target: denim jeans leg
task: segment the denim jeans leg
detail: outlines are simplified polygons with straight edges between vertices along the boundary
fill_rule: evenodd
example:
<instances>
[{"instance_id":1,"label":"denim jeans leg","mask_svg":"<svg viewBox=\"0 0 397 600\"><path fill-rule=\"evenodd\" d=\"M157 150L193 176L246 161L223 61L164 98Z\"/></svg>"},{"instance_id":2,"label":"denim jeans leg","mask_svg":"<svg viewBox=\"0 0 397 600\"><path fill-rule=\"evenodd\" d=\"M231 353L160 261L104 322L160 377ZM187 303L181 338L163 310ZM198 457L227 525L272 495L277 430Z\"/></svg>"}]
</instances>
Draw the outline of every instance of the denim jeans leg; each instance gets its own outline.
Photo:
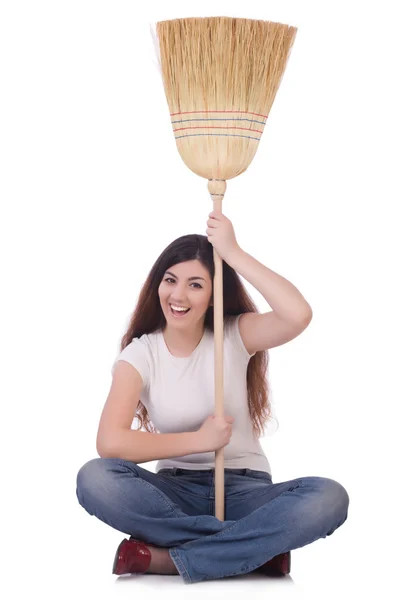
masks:
<instances>
[{"instance_id":1,"label":"denim jeans leg","mask_svg":"<svg viewBox=\"0 0 397 600\"><path fill-rule=\"evenodd\" d=\"M251 501L248 487L245 507L252 501L257 508L216 533L184 544L169 551L170 555L186 584L247 573L254 570L277 555L305 545L331 534L346 520L349 502L349 497L344 487L336 481L322 477L304 477L299 479L263 486L263 505L258 492Z\"/></svg>"},{"instance_id":2,"label":"denim jeans leg","mask_svg":"<svg viewBox=\"0 0 397 600\"><path fill-rule=\"evenodd\" d=\"M167 548L180 545L200 537L217 533L233 523L233 521L221 521L213 516L205 514L188 515L183 509L183 500L178 504L172 488L172 483L168 483L167 478L161 478L130 461L113 458L95 458L83 465L77 475L77 485L76 492L79 503L89 514L93 515L115 529L147 543Z\"/></svg>"}]
</instances>

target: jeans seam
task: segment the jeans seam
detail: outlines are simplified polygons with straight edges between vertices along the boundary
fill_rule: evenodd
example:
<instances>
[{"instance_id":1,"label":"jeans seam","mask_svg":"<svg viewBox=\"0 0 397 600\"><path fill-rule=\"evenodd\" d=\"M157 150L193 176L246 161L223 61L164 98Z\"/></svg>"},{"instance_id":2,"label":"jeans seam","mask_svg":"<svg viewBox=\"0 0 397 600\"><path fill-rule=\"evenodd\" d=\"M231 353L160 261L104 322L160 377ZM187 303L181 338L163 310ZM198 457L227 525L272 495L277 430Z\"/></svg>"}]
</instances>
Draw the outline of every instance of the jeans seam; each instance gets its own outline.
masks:
<instances>
[{"instance_id":1,"label":"jeans seam","mask_svg":"<svg viewBox=\"0 0 397 600\"><path fill-rule=\"evenodd\" d=\"M156 492L159 497L162 501L167 507L168 509L172 511L173 516L178 517L180 517L180 515L168 501L167 495L163 495L163 492L150 483L141 478L135 478L139 481L145 485L149 486L154 492Z\"/></svg>"},{"instance_id":2,"label":"jeans seam","mask_svg":"<svg viewBox=\"0 0 397 600\"><path fill-rule=\"evenodd\" d=\"M178 514L170 503L169 505L168 497L160 490L154 485L149 482L138 476L135 479L151 487L152 490L156 492L168 509L172 511L173 516L180 517L179 512ZM127 472L132 472L125 460L121 460L120 462ZM204 495L203 498L207 498Z\"/></svg>"}]
</instances>

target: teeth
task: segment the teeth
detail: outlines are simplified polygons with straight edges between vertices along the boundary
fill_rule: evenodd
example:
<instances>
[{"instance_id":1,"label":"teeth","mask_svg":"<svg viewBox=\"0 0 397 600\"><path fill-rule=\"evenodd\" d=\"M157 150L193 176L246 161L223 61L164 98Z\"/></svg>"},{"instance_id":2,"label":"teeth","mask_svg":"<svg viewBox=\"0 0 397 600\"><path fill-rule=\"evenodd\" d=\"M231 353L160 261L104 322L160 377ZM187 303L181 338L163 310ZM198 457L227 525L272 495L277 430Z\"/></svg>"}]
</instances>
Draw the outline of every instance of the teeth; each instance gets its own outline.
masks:
<instances>
[{"instance_id":1,"label":"teeth","mask_svg":"<svg viewBox=\"0 0 397 600\"><path fill-rule=\"evenodd\" d=\"M174 306L175 305L170 305L172 309L173 309L180 312L184 312L188 310L187 308L183 308Z\"/></svg>"}]
</instances>

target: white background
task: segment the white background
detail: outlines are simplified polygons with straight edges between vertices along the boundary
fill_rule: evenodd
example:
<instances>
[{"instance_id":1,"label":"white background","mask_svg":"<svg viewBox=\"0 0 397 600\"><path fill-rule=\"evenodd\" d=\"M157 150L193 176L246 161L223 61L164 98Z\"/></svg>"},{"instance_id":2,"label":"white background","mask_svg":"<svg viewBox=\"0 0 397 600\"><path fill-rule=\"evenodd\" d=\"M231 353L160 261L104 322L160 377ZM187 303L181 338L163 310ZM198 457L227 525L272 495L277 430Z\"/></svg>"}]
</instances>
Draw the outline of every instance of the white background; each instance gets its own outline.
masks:
<instances>
[{"instance_id":1,"label":"white background","mask_svg":"<svg viewBox=\"0 0 397 600\"><path fill-rule=\"evenodd\" d=\"M341 597L393 587L395 520L395 447L390 438L394 434L396 305L395 278L396 125L395 28L391 2L316 1L208 2L59 1L13 2L0 3L0 35L1 293L2 527L2 587L9 586L7 598L34 593L44 598L135 597L135 592L155 593L160 584L163 597L214 591L237 596L247 589L252 597ZM309 329L291 343L269 351L273 413L279 423L260 440L272 466L274 482L311 475L334 478L345 486L350 496L349 520L331 536L292 552L291 576L281 580L244 576L185 587L180 577L144 576L128 579L111 575L114 552L124 535L87 514L77 501L75 485L78 468L97 455L95 444L98 421L111 384L110 370L143 283L157 257L172 240L187 233L205 233L211 202L206 182L188 170L177 152L151 33L156 21L173 18L222 15L278 21L299 27L297 38L255 159L246 173L229 182L222 210L232 221L240 247L288 279L302 292L314 311ZM248 282L244 282L261 312L271 310L267 302ZM154 472L155 462L142 465Z\"/></svg>"}]
</instances>

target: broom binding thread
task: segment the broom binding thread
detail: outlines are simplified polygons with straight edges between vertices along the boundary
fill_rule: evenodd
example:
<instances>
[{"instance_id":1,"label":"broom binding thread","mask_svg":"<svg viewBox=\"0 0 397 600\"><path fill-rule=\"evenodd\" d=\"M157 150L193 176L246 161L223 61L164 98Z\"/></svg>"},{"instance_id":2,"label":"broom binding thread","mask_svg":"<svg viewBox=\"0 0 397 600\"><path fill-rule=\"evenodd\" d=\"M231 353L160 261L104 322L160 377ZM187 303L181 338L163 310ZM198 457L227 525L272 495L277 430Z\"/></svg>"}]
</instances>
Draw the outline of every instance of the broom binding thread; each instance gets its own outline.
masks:
<instances>
[{"instance_id":1,"label":"broom binding thread","mask_svg":"<svg viewBox=\"0 0 397 600\"><path fill-rule=\"evenodd\" d=\"M212 129L249 131L253 133L257 133L262 134L266 124L267 116L259 113L255 113L247 111L233 110L212 110L198 111L188 111L170 114L172 126L179 123L186 123L195 121L200 122L211 122L207 125L193 125L185 127L178 127L173 129L174 134L177 132L195 129L203 129L208 130ZM200 117L185 119L174 120L173 117L184 114L216 114L222 113L225 114L235 113L233 114L250 115L261 117L266 120L261 121L257 119L242 117L223 117L223 118L208 116L210 117ZM186 133L182 135L175 135L175 139L197 135L214 135L219 136L242 137L255 140L259 142L261 137L250 136L231 133L226 134L218 133L198 134ZM225 121L229 123L237 121L245 121L251 123L257 123L264 126L262 129L247 127L239 127L233 124L224 126L213 123L217 121Z\"/></svg>"}]
</instances>

